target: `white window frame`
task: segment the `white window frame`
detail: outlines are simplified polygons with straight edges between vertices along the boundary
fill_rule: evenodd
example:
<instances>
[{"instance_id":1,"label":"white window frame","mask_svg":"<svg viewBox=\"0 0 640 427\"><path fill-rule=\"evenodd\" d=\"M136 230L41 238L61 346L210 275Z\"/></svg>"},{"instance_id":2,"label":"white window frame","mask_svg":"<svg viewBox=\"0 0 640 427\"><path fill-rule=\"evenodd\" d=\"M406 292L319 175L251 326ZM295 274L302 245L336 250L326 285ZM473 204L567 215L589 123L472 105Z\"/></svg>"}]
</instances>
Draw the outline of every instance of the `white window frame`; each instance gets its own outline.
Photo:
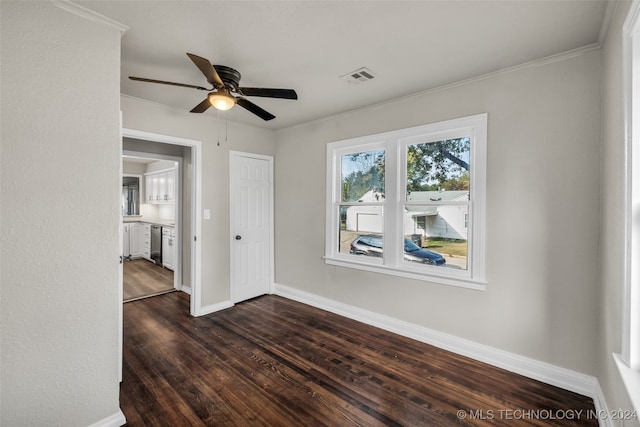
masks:
<instances>
[{"instance_id":1,"label":"white window frame","mask_svg":"<svg viewBox=\"0 0 640 427\"><path fill-rule=\"evenodd\" d=\"M622 320L621 353L613 355L633 406L640 412L640 261L640 222L637 217L640 210L640 119L637 114L640 109L640 4L637 0L632 3L623 26L623 100L625 152L624 225L624 262L622 298Z\"/></svg>"},{"instance_id":2,"label":"white window frame","mask_svg":"<svg viewBox=\"0 0 640 427\"><path fill-rule=\"evenodd\" d=\"M485 235L487 132L487 113L372 135L327 143L325 259L327 264L422 280L437 283L481 290L486 288L485 269ZM462 270L423 265L413 265L404 261L402 244L403 228L403 212L406 201L406 147L411 144L465 137L471 137L470 160L470 191L468 241L468 269ZM341 159L343 155L381 149L385 150L385 199L367 204L381 206L383 211L384 258L364 257L339 252L339 206L350 204L341 201Z\"/></svg>"}]
</instances>

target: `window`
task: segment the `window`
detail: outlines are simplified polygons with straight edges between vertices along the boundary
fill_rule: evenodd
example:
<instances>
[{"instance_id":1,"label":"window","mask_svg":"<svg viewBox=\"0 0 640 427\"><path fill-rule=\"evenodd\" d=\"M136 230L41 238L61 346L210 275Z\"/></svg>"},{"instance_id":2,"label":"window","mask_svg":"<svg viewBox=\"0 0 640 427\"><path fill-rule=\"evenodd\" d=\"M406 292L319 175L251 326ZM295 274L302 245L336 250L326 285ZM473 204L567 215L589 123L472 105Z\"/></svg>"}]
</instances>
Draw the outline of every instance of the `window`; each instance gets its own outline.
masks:
<instances>
[{"instance_id":1,"label":"window","mask_svg":"<svg viewBox=\"0 0 640 427\"><path fill-rule=\"evenodd\" d=\"M631 401L635 409L640 411L640 222L637 214L640 203L640 145L640 120L636 112L640 102L640 69L638 65L640 57L640 24L639 3L633 2L623 26L623 56L624 76L623 83L625 128L625 181L624 210L625 214L624 229L624 283L622 291L623 308L622 321L621 354L614 354L615 360Z\"/></svg>"},{"instance_id":2,"label":"window","mask_svg":"<svg viewBox=\"0 0 640 427\"><path fill-rule=\"evenodd\" d=\"M403 219L405 238L409 237L411 225L415 223L414 240L420 239L421 247L432 252L445 252L449 257L440 266L468 270L468 225L465 219L468 214L470 203L470 165L469 160L471 140L469 136L443 140L432 140L438 136L418 135L401 142L401 151L405 154L403 162L405 167L404 186L406 196L402 212L407 218ZM425 225L420 231L419 222Z\"/></svg>"},{"instance_id":3,"label":"window","mask_svg":"<svg viewBox=\"0 0 640 427\"><path fill-rule=\"evenodd\" d=\"M374 146L371 150L363 151L353 151L345 150L340 156L340 198L340 203L338 207L341 216L340 227L338 227L339 240L338 253L352 253L352 242L356 236L350 230L356 230L374 232L382 239L384 190L385 151ZM382 251L379 251L378 257L382 257ZM370 238L362 239L368 243Z\"/></svg>"},{"instance_id":4,"label":"window","mask_svg":"<svg viewBox=\"0 0 640 427\"><path fill-rule=\"evenodd\" d=\"M380 134L329 143L327 147L327 187L326 262L330 264L479 289L484 289L484 229L487 114L473 116Z\"/></svg>"}]
</instances>

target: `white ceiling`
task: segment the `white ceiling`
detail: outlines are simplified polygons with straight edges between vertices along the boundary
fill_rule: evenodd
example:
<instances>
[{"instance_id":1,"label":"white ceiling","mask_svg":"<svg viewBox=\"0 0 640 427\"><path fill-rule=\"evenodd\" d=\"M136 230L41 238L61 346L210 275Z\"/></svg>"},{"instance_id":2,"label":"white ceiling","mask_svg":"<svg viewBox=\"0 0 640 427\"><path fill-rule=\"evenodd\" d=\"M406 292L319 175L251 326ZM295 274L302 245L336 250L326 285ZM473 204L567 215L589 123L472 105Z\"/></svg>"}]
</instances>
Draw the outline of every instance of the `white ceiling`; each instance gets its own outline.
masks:
<instances>
[{"instance_id":1,"label":"white ceiling","mask_svg":"<svg viewBox=\"0 0 640 427\"><path fill-rule=\"evenodd\" d=\"M160 159L150 158L137 157L135 156L123 155L122 158L124 163L139 164L143 164L145 165L151 163L158 162L159 160Z\"/></svg>"},{"instance_id":2,"label":"white ceiling","mask_svg":"<svg viewBox=\"0 0 640 427\"><path fill-rule=\"evenodd\" d=\"M130 27L122 39L122 93L188 111L204 99L207 93L192 89L131 81L129 75L203 86L208 86L204 77L185 54L192 53L238 70L242 75L240 86L290 88L297 90L299 99L294 101L253 97L248 99L277 116L267 123L238 106L223 114L229 120L274 129L279 129L375 104L597 43L607 24L607 2L603 0L400 1L76 1L81 5ZM376 74L376 79L359 85L349 85L338 77L365 66ZM217 110L210 109L203 114L217 116Z\"/></svg>"}]
</instances>

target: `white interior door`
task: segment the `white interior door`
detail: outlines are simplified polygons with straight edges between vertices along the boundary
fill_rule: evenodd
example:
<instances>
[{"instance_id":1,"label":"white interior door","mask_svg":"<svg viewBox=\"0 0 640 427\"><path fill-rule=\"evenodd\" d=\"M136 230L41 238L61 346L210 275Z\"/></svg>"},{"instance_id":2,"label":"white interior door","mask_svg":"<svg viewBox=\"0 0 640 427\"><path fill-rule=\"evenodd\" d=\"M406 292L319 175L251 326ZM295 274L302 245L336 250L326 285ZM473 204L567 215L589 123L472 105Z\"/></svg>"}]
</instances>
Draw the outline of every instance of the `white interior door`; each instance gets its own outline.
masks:
<instances>
[{"instance_id":1,"label":"white interior door","mask_svg":"<svg viewBox=\"0 0 640 427\"><path fill-rule=\"evenodd\" d=\"M272 167L273 161L271 157L235 152L230 153L230 163L231 239L231 295L234 303L269 293L272 280L273 263L272 254L272 214L273 208L272 197Z\"/></svg>"}]
</instances>

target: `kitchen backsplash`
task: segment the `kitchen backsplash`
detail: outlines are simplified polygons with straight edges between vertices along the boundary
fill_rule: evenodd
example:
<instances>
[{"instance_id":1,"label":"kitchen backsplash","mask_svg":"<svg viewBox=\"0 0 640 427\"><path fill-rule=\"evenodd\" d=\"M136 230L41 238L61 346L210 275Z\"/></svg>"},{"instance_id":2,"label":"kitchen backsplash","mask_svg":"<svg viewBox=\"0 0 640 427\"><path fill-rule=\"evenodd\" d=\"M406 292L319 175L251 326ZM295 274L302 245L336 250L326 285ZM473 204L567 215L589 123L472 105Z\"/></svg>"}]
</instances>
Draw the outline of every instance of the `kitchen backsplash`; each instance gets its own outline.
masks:
<instances>
[{"instance_id":1,"label":"kitchen backsplash","mask_svg":"<svg viewBox=\"0 0 640 427\"><path fill-rule=\"evenodd\" d=\"M142 219L152 219L175 220L175 204L164 204L160 205L143 203L141 206L141 213Z\"/></svg>"}]
</instances>

